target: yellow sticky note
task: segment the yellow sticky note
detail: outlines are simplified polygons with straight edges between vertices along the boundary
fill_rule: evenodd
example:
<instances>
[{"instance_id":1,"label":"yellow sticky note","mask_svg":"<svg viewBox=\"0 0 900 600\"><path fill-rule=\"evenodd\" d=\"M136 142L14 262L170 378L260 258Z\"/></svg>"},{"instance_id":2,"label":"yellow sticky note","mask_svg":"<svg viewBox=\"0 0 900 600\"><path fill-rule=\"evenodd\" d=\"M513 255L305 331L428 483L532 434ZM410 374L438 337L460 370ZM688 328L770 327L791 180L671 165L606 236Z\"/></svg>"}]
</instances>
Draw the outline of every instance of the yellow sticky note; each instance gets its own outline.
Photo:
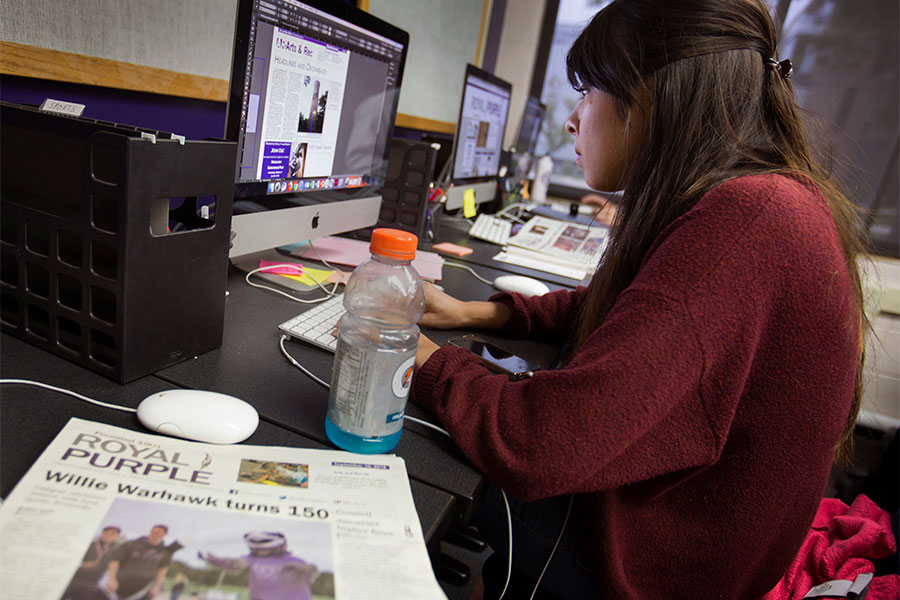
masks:
<instances>
[{"instance_id":1,"label":"yellow sticky note","mask_svg":"<svg viewBox=\"0 0 900 600\"><path fill-rule=\"evenodd\" d=\"M320 283L325 283L334 271L328 270L316 269L308 267L304 267L302 276L284 275L304 284L312 286L316 284L316 281Z\"/></svg>"},{"instance_id":2,"label":"yellow sticky note","mask_svg":"<svg viewBox=\"0 0 900 600\"><path fill-rule=\"evenodd\" d=\"M471 218L476 216L477 212L475 205L475 190L470 188L464 192L463 199L463 209L465 218Z\"/></svg>"}]
</instances>

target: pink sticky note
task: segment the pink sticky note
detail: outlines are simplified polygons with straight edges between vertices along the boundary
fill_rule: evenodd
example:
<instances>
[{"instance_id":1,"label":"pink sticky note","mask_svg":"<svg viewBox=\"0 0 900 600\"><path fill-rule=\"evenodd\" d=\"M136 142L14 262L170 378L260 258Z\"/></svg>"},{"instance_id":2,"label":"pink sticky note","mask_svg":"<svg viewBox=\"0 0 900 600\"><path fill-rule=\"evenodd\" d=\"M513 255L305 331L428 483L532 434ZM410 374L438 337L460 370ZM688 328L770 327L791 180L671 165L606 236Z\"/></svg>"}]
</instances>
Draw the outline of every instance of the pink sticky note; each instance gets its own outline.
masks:
<instances>
[{"instance_id":1,"label":"pink sticky note","mask_svg":"<svg viewBox=\"0 0 900 600\"><path fill-rule=\"evenodd\" d=\"M265 269L264 273L298 276L303 275L303 267L299 264L287 264L264 260L259 260L259 267L274 267Z\"/></svg>"},{"instance_id":2,"label":"pink sticky note","mask_svg":"<svg viewBox=\"0 0 900 600\"><path fill-rule=\"evenodd\" d=\"M324 260L330 263L352 266L356 266L371 256L368 242L328 236L316 239L313 243L315 250L308 248L301 254L302 258L316 260ZM432 280L440 280L443 263L443 258L436 253L424 251L417 251L416 258L412 264L422 278Z\"/></svg>"},{"instance_id":3,"label":"pink sticky note","mask_svg":"<svg viewBox=\"0 0 900 600\"><path fill-rule=\"evenodd\" d=\"M447 242L432 245L433 249L460 257L473 253L473 249Z\"/></svg>"}]
</instances>

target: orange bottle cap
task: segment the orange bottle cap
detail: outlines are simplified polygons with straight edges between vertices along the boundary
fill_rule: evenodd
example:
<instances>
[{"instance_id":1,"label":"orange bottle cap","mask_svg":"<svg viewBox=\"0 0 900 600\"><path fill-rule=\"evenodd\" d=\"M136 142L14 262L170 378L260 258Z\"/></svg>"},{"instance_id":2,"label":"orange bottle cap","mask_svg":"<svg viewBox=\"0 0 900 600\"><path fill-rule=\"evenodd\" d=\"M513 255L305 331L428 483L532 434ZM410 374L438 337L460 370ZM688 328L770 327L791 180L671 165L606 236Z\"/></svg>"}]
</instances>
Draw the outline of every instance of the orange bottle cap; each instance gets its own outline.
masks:
<instances>
[{"instance_id":1,"label":"orange bottle cap","mask_svg":"<svg viewBox=\"0 0 900 600\"><path fill-rule=\"evenodd\" d=\"M418 239L416 235L402 230L387 228L378 228L373 231L370 243L370 250L374 253L391 258L403 260L414 260Z\"/></svg>"}]
</instances>

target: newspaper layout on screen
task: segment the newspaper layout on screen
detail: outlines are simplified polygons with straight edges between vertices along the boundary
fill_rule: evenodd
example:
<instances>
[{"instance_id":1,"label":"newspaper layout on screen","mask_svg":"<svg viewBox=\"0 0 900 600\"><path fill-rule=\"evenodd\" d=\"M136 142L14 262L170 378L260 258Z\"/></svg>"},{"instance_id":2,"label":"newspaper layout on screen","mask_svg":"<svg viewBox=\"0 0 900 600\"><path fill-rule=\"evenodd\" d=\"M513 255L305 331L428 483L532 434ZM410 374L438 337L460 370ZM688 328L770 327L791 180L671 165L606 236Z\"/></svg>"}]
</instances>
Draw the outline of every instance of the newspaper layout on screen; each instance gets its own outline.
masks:
<instances>
[{"instance_id":1,"label":"newspaper layout on screen","mask_svg":"<svg viewBox=\"0 0 900 600\"><path fill-rule=\"evenodd\" d=\"M0 577L4 599L137 598L161 593L213 600L236 600L240 598L345 599L446 598L433 575L403 460L391 455L368 456L336 451L241 445L217 446L140 433L74 418L60 432L0 507Z\"/></svg>"},{"instance_id":2,"label":"newspaper layout on screen","mask_svg":"<svg viewBox=\"0 0 900 600\"><path fill-rule=\"evenodd\" d=\"M498 174L502 142L509 104L509 94L503 90L486 82L474 78L466 82L460 127L456 162L453 177L460 178L483 176L494 176Z\"/></svg>"},{"instance_id":3,"label":"newspaper layout on screen","mask_svg":"<svg viewBox=\"0 0 900 600\"><path fill-rule=\"evenodd\" d=\"M509 238L507 247L492 258L499 261L557 274L580 282L595 271L607 246L609 237L609 228L599 225L591 226L539 216L534 216L516 234Z\"/></svg>"},{"instance_id":4,"label":"newspaper layout on screen","mask_svg":"<svg viewBox=\"0 0 900 600\"><path fill-rule=\"evenodd\" d=\"M281 28L274 29L267 79L269 83L263 114L262 135L258 137L258 154L261 158L256 175L261 180L331 175L336 146L339 119L347 76L350 54L348 50L318 41Z\"/></svg>"}]
</instances>

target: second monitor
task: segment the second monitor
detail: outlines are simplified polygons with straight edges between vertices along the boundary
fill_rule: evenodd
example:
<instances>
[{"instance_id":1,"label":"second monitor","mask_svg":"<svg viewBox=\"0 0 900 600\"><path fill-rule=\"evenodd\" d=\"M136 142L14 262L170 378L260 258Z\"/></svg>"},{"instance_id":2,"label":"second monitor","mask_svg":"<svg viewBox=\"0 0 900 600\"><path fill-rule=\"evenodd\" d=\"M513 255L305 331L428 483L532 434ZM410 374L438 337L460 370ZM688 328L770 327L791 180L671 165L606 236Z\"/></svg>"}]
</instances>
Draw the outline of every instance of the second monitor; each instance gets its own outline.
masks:
<instances>
[{"instance_id":1,"label":"second monitor","mask_svg":"<svg viewBox=\"0 0 900 600\"><path fill-rule=\"evenodd\" d=\"M466 73L448 180L452 186L447 191L446 210L460 209L467 193L474 194L474 203L489 202L495 198L505 131L508 116L512 86L507 82L471 64L466 67Z\"/></svg>"}]
</instances>

